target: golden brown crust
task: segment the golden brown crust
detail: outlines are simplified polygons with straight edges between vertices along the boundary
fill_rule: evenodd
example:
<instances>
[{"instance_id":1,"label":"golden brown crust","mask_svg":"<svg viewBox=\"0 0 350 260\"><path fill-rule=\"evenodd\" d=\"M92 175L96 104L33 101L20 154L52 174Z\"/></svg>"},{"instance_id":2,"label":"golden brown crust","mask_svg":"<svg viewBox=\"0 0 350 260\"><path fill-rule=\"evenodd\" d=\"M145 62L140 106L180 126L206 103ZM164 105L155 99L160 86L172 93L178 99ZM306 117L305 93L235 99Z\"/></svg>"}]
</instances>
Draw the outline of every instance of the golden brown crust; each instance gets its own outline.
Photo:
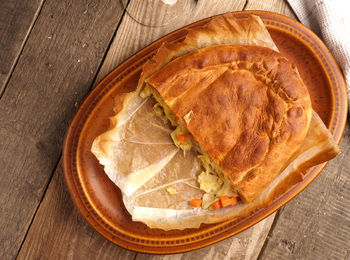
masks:
<instances>
[{"instance_id":1,"label":"golden brown crust","mask_svg":"<svg viewBox=\"0 0 350 260\"><path fill-rule=\"evenodd\" d=\"M268 202L286 192L294 185L303 180L303 172L311 167L330 160L337 156L340 152L340 150L332 135L326 127L316 112L313 111L311 123L306 138L300 147L289 161L287 165L293 164L292 171L285 177L281 178L277 185L274 185L268 193L265 199Z\"/></svg>"},{"instance_id":2,"label":"golden brown crust","mask_svg":"<svg viewBox=\"0 0 350 260\"><path fill-rule=\"evenodd\" d=\"M227 13L214 18L209 22L199 27L188 30L184 40L176 43L166 43L162 44L156 55L143 66L142 73L139 80L138 88L142 87L145 79L157 71L176 58L197 49L215 45L227 44L228 45L257 45L267 47L277 51L277 49L260 17L253 15L246 18L238 19L231 13Z\"/></svg>"},{"instance_id":3,"label":"golden brown crust","mask_svg":"<svg viewBox=\"0 0 350 260\"><path fill-rule=\"evenodd\" d=\"M188 129L202 147L231 180L245 201L249 201L253 199L274 179L303 141L308 131L312 112L309 94L294 66L278 53L268 48L255 46L236 46L222 45L209 47L197 50L176 59L150 77L145 81L156 89L176 115ZM184 116L191 111L193 115L187 125Z\"/></svg>"}]
</instances>

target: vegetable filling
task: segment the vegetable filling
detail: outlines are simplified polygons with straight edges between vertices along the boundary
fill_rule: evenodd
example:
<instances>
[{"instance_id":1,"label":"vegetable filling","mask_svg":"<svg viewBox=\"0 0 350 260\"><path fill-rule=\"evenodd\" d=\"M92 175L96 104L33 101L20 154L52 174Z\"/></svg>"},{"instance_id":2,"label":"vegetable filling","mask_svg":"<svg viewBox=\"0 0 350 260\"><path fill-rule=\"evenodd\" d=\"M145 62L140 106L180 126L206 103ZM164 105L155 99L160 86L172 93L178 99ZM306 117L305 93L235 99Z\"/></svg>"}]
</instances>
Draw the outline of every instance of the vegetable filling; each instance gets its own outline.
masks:
<instances>
[{"instance_id":1,"label":"vegetable filling","mask_svg":"<svg viewBox=\"0 0 350 260\"><path fill-rule=\"evenodd\" d=\"M152 97L158 102L153 107L155 114L161 118L165 122L169 122L174 128L171 134L174 144L185 152L191 150L192 148L198 153L197 157L202 167L202 171L197 178L201 190L204 191L202 198L190 198L189 204L194 207L201 207L204 209L215 210L224 207L237 204L239 199L237 194L234 189L230 180L224 175L222 171L201 147L196 141L180 120L177 120L174 114L155 89L146 83L146 85L139 95L143 98ZM193 115L193 111L192 110L185 115L184 120L188 123Z\"/></svg>"}]
</instances>

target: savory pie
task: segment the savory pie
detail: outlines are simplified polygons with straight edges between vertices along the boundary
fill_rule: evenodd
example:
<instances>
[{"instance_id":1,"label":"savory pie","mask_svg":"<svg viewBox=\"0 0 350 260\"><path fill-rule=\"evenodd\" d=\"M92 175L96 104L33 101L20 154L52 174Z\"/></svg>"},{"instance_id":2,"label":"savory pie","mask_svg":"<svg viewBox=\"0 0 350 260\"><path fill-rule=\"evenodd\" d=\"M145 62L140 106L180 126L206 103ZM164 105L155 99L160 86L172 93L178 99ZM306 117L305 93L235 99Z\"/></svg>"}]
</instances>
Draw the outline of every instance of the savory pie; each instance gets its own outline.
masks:
<instances>
[{"instance_id":1,"label":"savory pie","mask_svg":"<svg viewBox=\"0 0 350 260\"><path fill-rule=\"evenodd\" d=\"M331 159L340 152L331 134L317 114L312 110L309 94L295 67L279 53L261 19L253 15L239 20L229 13L213 18L210 22L187 31L183 40L175 43L164 43L153 57L143 66L138 85L134 91L116 97L116 115L111 117L111 129L95 138L91 150L103 166L106 174L121 190L124 204L134 221L140 221L152 228L179 229L199 227L201 223L213 223L245 216L257 208L265 207L276 197L284 193L294 185L303 180L303 171L310 167ZM201 204L190 204L194 200L202 200ZM235 203L223 205L224 199ZM222 208L214 207L220 201ZM238 197L241 201L233 200Z\"/></svg>"},{"instance_id":2,"label":"savory pie","mask_svg":"<svg viewBox=\"0 0 350 260\"><path fill-rule=\"evenodd\" d=\"M300 78L296 68L285 58L277 52L265 47L256 46L216 45L197 50L174 60L145 80L147 89L142 93L152 93L164 111L168 119L176 128L173 135L174 142L181 148L185 150L192 146L210 163L203 163L204 168L210 166L206 170L222 176L227 176L232 183L234 189L243 201L247 202L253 199L282 171L289 159L301 145L307 133L312 115L311 101L307 89Z\"/></svg>"}]
</instances>

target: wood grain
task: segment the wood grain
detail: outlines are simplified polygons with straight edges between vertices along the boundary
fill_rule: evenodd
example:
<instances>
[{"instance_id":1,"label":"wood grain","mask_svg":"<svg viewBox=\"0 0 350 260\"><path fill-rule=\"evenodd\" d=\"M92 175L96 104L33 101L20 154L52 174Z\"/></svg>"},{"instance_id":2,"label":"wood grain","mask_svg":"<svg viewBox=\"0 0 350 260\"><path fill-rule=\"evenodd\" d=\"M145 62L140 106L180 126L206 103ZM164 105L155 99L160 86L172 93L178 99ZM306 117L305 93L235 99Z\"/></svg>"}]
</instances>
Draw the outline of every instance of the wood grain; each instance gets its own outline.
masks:
<instances>
[{"instance_id":1,"label":"wood grain","mask_svg":"<svg viewBox=\"0 0 350 260\"><path fill-rule=\"evenodd\" d=\"M92 85L97 71L112 38L123 11L115 0L92 1L78 0L73 2L69 0L61 1L47 0L35 24L24 48L21 56L0 102L0 116L1 120L0 131L0 154L5 155L0 157L0 199L1 203L0 220L0 259L12 258L16 256L29 226L59 159L63 138L69 122L80 103Z\"/></svg>"},{"instance_id":2,"label":"wood grain","mask_svg":"<svg viewBox=\"0 0 350 260\"><path fill-rule=\"evenodd\" d=\"M317 179L292 201L288 204L279 212L273 229L269 235L261 255L261 259L349 259L350 245L350 139L350 126L348 121L340 146L342 153L329 163Z\"/></svg>"},{"instance_id":3,"label":"wood grain","mask_svg":"<svg viewBox=\"0 0 350 260\"><path fill-rule=\"evenodd\" d=\"M61 163L56 171L43 201L36 215L35 219L19 254L17 259L133 259L136 253L116 246L96 233L92 228L81 216L73 204L64 179Z\"/></svg>"},{"instance_id":4,"label":"wood grain","mask_svg":"<svg viewBox=\"0 0 350 260\"><path fill-rule=\"evenodd\" d=\"M222 1L205 0L197 2L205 2L199 6L198 10L196 7L192 13L187 12L178 20L175 23L160 27L150 27L142 25L138 23L128 15L125 15L121 25L118 30L116 35L106 57L106 59L98 75L96 82L97 83L103 79L107 74L123 61L138 51L152 42L173 31L193 22L218 14L230 11L239 11L243 9L245 2L244 0L228 0ZM145 9L147 1L139 0L133 2L135 3L130 8L137 9L140 12L144 12L146 16L157 16L157 13L153 13L149 10ZM131 9L131 13L135 12Z\"/></svg>"},{"instance_id":5,"label":"wood grain","mask_svg":"<svg viewBox=\"0 0 350 260\"><path fill-rule=\"evenodd\" d=\"M21 1L14 0L10 1L1 1L0 10L0 61L0 97L8 80L30 32L43 4L44 0L35 0Z\"/></svg>"},{"instance_id":6,"label":"wood grain","mask_svg":"<svg viewBox=\"0 0 350 260\"><path fill-rule=\"evenodd\" d=\"M224 260L235 259L246 260L253 259L257 259L258 256L270 229L271 226L274 219L275 214L272 215L250 228L232 237L210 246L194 251L181 254L171 255L151 256L144 254L138 253L135 260L172 260L179 259L183 260L198 259L210 260L217 259Z\"/></svg>"},{"instance_id":7,"label":"wood grain","mask_svg":"<svg viewBox=\"0 0 350 260\"><path fill-rule=\"evenodd\" d=\"M263 10L267 11L274 12L288 16L294 19L297 19L293 11L290 7L287 1L275 0L268 0L266 1L247 1L247 3L245 7L245 10Z\"/></svg>"}]
</instances>

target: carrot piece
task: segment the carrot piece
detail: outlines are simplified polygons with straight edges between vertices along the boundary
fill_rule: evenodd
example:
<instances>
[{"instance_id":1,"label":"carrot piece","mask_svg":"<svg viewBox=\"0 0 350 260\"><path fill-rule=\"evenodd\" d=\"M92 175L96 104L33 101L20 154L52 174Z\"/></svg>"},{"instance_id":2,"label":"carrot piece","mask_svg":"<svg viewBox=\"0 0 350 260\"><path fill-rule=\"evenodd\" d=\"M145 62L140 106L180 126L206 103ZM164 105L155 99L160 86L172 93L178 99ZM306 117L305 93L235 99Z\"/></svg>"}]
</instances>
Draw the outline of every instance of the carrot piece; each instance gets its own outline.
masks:
<instances>
[{"instance_id":1,"label":"carrot piece","mask_svg":"<svg viewBox=\"0 0 350 260\"><path fill-rule=\"evenodd\" d=\"M179 134L178 137L178 139L183 143L187 142L186 141L186 136L187 138L186 134Z\"/></svg>"},{"instance_id":2,"label":"carrot piece","mask_svg":"<svg viewBox=\"0 0 350 260\"><path fill-rule=\"evenodd\" d=\"M194 207L200 207L202 203L202 200L200 199L193 199L188 203Z\"/></svg>"},{"instance_id":3,"label":"carrot piece","mask_svg":"<svg viewBox=\"0 0 350 260\"><path fill-rule=\"evenodd\" d=\"M220 199L222 206L225 207L230 205L234 205L238 203L238 201L237 197L231 197L225 196L221 196Z\"/></svg>"},{"instance_id":4,"label":"carrot piece","mask_svg":"<svg viewBox=\"0 0 350 260\"><path fill-rule=\"evenodd\" d=\"M238 197L231 197L232 199L231 205L236 205L238 202Z\"/></svg>"},{"instance_id":5,"label":"carrot piece","mask_svg":"<svg viewBox=\"0 0 350 260\"><path fill-rule=\"evenodd\" d=\"M221 202L220 200L217 201L212 204L212 207L216 210L222 207Z\"/></svg>"},{"instance_id":6,"label":"carrot piece","mask_svg":"<svg viewBox=\"0 0 350 260\"><path fill-rule=\"evenodd\" d=\"M220 196L220 200L223 207L225 207L229 205L230 205L230 198L227 196Z\"/></svg>"}]
</instances>

